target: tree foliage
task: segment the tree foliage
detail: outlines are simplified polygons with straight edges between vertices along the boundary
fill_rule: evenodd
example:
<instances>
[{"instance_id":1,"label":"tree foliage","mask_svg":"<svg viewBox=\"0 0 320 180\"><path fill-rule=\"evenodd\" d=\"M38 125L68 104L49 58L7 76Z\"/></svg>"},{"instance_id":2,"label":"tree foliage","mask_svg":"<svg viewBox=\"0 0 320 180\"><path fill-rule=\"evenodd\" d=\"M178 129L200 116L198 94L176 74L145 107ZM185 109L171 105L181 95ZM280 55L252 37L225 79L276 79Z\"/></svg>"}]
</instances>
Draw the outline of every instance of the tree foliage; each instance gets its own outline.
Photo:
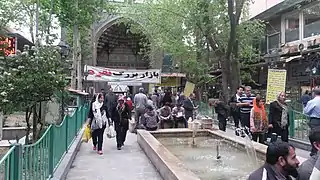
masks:
<instances>
[{"instance_id":1,"label":"tree foliage","mask_svg":"<svg viewBox=\"0 0 320 180\"><path fill-rule=\"evenodd\" d=\"M21 53L19 52L15 55L3 58L0 62L0 105L2 110L8 106L19 106L24 108L26 113L26 121L29 127L29 121L31 113L33 113L33 117L37 118L37 122L41 125L38 131L33 131L37 133L40 132L44 125L43 119L35 111L30 111L35 108L39 103L51 100L55 92L63 90L66 85L64 70L64 63L60 57L59 51L56 47L46 46L34 47L30 49L26 46L25 51ZM34 136L38 136L35 133Z\"/></svg>"},{"instance_id":2,"label":"tree foliage","mask_svg":"<svg viewBox=\"0 0 320 180\"><path fill-rule=\"evenodd\" d=\"M192 61L200 61L208 66L210 70L217 67L212 65L220 63L222 67L222 74L224 81L224 90L228 93L228 87L234 88L239 85L240 80L234 81L234 79L240 79L240 75L239 70L241 66L241 59L255 61L259 56L259 50L253 46L253 42L260 41L261 36L264 31L264 25L258 21L247 21L247 11L250 1L248 0L241 0L237 1L231 0L226 1L224 0L208 1L196 0L162 0L158 1L149 1L143 4L139 4L132 7L130 13L124 14L125 18L131 20L131 26L132 31L139 31L148 34L151 38L152 45L181 58L185 61L188 61L188 57L193 57ZM210 57L204 62L203 53L206 50ZM135 25L132 22L139 22L139 25ZM194 71L194 69L187 69L186 71ZM202 66L198 66L200 71Z\"/></svg>"}]
</instances>

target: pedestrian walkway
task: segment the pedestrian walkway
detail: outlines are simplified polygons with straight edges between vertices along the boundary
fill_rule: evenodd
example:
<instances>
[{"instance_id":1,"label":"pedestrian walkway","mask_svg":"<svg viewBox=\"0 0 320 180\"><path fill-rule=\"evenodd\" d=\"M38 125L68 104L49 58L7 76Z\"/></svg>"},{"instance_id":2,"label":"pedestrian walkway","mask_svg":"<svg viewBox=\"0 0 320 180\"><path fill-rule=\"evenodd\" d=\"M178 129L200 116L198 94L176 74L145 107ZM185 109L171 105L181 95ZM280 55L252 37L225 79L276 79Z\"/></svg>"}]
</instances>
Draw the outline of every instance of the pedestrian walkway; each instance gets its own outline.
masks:
<instances>
[{"instance_id":1,"label":"pedestrian walkway","mask_svg":"<svg viewBox=\"0 0 320 180\"><path fill-rule=\"evenodd\" d=\"M68 173L67 180L135 180L162 180L160 175L144 153L139 146L137 142L137 135L130 133L128 133L126 142L122 150L116 150L116 144L115 139L110 139L105 136L104 138L103 155L99 155L94 151L92 149L92 145L91 141L88 143L82 143L81 147L72 166Z\"/></svg>"}]
</instances>

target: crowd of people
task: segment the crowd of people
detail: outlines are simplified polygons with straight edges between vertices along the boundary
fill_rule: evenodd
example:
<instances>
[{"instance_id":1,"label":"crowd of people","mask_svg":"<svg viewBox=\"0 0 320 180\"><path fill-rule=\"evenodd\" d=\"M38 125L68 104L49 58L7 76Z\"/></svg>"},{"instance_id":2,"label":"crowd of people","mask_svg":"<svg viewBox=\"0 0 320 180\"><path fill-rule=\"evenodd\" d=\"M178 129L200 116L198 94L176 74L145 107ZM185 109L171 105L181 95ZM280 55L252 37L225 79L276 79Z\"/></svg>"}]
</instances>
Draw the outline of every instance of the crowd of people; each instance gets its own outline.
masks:
<instances>
[{"instance_id":1,"label":"crowd of people","mask_svg":"<svg viewBox=\"0 0 320 180\"><path fill-rule=\"evenodd\" d=\"M226 132L226 125L228 120L232 118L236 129L248 128L252 136L253 140L265 144L267 137L271 137L272 135L276 135L281 137L282 141L288 142L289 132L288 128L290 124L289 117L289 109L286 103L286 96L285 92L280 92L277 97L274 101L270 103L269 110L269 115L265 108L265 103L260 94L253 95L251 92L251 86L247 86L245 87L239 87L234 95L230 99L228 105L221 101L217 100L213 101L213 105L217 114L217 118L219 122L219 129ZM238 130L235 130L236 135L240 135Z\"/></svg>"},{"instance_id":2,"label":"crowd of people","mask_svg":"<svg viewBox=\"0 0 320 180\"><path fill-rule=\"evenodd\" d=\"M267 180L279 179L289 180L293 177L299 180L311 180L320 179L320 160L319 156L320 148L320 89L314 89L312 95L307 91L302 97L304 108L304 112L310 119L309 125L311 132L310 130L309 138L312 148L309 159L308 159L299 166L300 163L296 157L295 148L288 143L290 121L289 120L289 108L286 102L286 96L285 92L280 92L277 97L269 106L269 115L266 111L264 102L259 94L255 95L251 94L251 87L247 86L248 87L239 87L234 95L230 100L228 104L226 104L221 101L216 100L213 104L215 111L218 115L219 125L219 129L226 132L226 122L231 116L234 121L235 128L244 128L249 129L252 136L252 140L264 144L268 145L266 156L266 163L260 168L250 175L249 180L254 180L258 179ZM281 136L281 141L271 140L271 143L266 141L267 137L275 137ZM237 129L235 135L239 135Z\"/></svg>"},{"instance_id":3,"label":"crowd of people","mask_svg":"<svg viewBox=\"0 0 320 180\"><path fill-rule=\"evenodd\" d=\"M288 143L289 128L289 109L286 103L285 92L280 92L275 100L270 103L268 115L262 97L258 94L255 95L251 94L251 87L246 87L239 87L234 95L230 100L228 104L218 100L214 100L212 104L218 116L219 126L219 130L226 131L227 119L232 117L236 128L245 128L249 129L253 140L263 144L266 144L266 138L270 135L281 136L281 141L270 142L268 145L265 164L250 175L248 180L254 180L258 179L267 180L290 180L292 176L300 180L311 180L320 179L320 122L320 89L314 90L314 98L309 100L305 105L304 112L311 117L310 123L311 131L309 137L312 147L311 157L299 166L300 163L296 156L294 147ZM181 93L173 94L169 91L159 93L155 90L151 95L146 95L143 88L139 88L139 91L133 98L128 96L114 94L111 88L108 93L103 92L96 94L91 103L91 107L88 116L89 121L88 123L92 131L93 150L97 150L98 154L102 154L103 137L104 131L107 125L114 124L116 135L116 146L119 151L124 144L129 127L129 123L132 118L131 112L134 111L134 124L133 133L138 129L145 129L149 131L154 131L160 128L164 128L164 124L168 124L172 128L177 128L179 123L187 127L189 118L194 119L197 113L198 106L195 105L195 95L192 93L187 97Z\"/></svg>"},{"instance_id":4,"label":"crowd of people","mask_svg":"<svg viewBox=\"0 0 320 180\"><path fill-rule=\"evenodd\" d=\"M114 124L116 135L116 139L117 149L120 150L126 139L126 135L129 128L129 123L132 118L132 111L134 111L134 124L133 131L135 134L137 129L145 129L149 131L154 131L160 128L164 128L165 124L168 124L172 128L177 128L180 122L186 129L188 125L187 120L195 117L198 107L194 103L195 96L192 92L189 97L185 97L182 93L177 94L173 94L169 91L158 93L157 89L153 94L146 95L143 88L140 88L138 93L133 98L133 102L129 95L116 95L111 88L107 94L104 90L95 95L91 102L90 110L88 116L88 124L91 128L92 134L93 149L98 151L98 154L102 154L103 136L105 130L108 125Z\"/></svg>"}]
</instances>

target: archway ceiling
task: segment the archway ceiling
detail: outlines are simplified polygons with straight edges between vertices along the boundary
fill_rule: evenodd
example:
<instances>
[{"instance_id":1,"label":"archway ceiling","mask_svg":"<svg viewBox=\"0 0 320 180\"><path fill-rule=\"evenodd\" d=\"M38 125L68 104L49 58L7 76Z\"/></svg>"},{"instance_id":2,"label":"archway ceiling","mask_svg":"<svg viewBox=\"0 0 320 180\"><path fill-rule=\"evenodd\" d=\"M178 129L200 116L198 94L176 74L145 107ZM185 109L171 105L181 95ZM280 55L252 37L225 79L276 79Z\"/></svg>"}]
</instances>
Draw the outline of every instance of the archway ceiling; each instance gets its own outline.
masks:
<instances>
[{"instance_id":1,"label":"archway ceiling","mask_svg":"<svg viewBox=\"0 0 320 180\"><path fill-rule=\"evenodd\" d=\"M145 35L139 34L134 34L130 32L128 27L124 24L115 24L110 27L106 29L102 35L100 37L98 41L97 48L97 53L99 53L103 51L108 51L106 52L112 53L113 49L120 46L126 46L132 49L133 53L138 53L143 47L144 49L144 45L147 41L147 39Z\"/></svg>"}]
</instances>

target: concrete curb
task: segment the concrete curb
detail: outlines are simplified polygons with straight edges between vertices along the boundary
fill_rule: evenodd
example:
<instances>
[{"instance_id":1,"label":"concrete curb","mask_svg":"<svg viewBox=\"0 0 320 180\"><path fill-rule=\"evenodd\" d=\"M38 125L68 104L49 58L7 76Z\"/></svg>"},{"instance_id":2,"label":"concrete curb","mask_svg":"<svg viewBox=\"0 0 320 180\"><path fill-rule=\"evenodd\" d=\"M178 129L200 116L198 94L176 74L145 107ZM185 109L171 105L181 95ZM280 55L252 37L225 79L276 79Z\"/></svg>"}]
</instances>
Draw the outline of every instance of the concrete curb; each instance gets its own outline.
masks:
<instances>
[{"instance_id":1,"label":"concrete curb","mask_svg":"<svg viewBox=\"0 0 320 180\"><path fill-rule=\"evenodd\" d=\"M81 146L82 141L82 137L84 133L84 129L86 128L82 128L79 132L70 148L63 158L55 171L51 180L65 180L70 169L74 160L75 160L77 154Z\"/></svg>"}]
</instances>

